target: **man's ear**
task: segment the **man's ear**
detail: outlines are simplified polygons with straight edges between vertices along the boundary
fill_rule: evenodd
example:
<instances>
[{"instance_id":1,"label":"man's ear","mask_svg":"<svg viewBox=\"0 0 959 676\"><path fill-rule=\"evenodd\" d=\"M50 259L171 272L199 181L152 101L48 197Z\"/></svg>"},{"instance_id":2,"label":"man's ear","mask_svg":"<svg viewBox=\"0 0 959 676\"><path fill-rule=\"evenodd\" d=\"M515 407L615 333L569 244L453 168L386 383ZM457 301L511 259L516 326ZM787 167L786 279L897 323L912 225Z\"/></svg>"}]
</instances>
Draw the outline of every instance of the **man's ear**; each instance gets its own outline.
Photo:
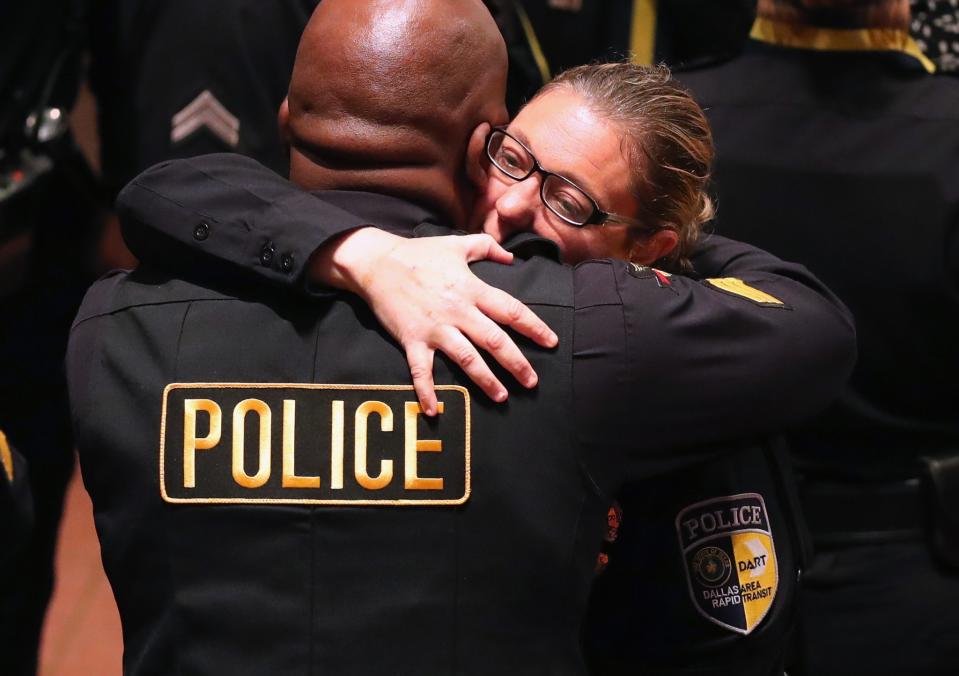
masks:
<instances>
[{"instance_id":1,"label":"man's ear","mask_svg":"<svg viewBox=\"0 0 959 676\"><path fill-rule=\"evenodd\" d=\"M466 156L466 170L469 180L477 190L484 190L488 178L485 148L486 140L491 130L491 124L483 122L475 128L469 138Z\"/></svg>"},{"instance_id":2,"label":"man's ear","mask_svg":"<svg viewBox=\"0 0 959 676\"><path fill-rule=\"evenodd\" d=\"M290 144L291 135L289 125L289 106L288 97L285 97L281 103L278 113L278 125L281 142L287 148Z\"/></svg>"},{"instance_id":3,"label":"man's ear","mask_svg":"<svg viewBox=\"0 0 959 676\"><path fill-rule=\"evenodd\" d=\"M671 253L676 247L678 243L678 235L675 231L667 229L657 231L647 238L635 242L630 249L629 260L638 264L649 265Z\"/></svg>"}]
</instances>

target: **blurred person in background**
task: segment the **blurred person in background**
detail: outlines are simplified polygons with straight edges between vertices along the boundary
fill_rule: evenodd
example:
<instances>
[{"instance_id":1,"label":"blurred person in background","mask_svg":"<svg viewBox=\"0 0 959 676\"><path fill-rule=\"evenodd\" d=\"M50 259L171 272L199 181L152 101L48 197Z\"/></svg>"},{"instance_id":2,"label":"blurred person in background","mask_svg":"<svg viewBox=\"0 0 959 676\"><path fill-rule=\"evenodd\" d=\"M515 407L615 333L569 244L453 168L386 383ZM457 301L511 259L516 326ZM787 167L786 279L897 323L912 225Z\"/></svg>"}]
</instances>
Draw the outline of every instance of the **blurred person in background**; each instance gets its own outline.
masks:
<instances>
[{"instance_id":1,"label":"blurred person in background","mask_svg":"<svg viewBox=\"0 0 959 676\"><path fill-rule=\"evenodd\" d=\"M53 586L54 551L65 489L73 468L73 453L63 365L68 329L86 287L93 281L100 210L104 207L92 171L74 143L68 121L81 79L86 14L84 2L65 0L40 0L28 3L3 3L0 10L0 258L0 425L11 445L16 447L29 464L29 481L35 503L35 529L23 553L9 572L0 601L0 613L17 618L0 633L0 673L18 676L34 674L42 620Z\"/></svg>"},{"instance_id":2,"label":"blurred person in background","mask_svg":"<svg viewBox=\"0 0 959 676\"><path fill-rule=\"evenodd\" d=\"M717 152L715 176L720 213L717 230L808 265L848 304L858 323L859 362L843 395L825 414L789 434L793 457L802 475L803 508L813 534L817 558L803 576L803 649L797 673L819 676L854 674L923 676L954 673L959 662L959 416L956 387L959 371L959 79L931 76L934 66L910 37L908 0L761 0L749 47L741 56L723 65L686 74L682 78L706 110L714 130Z\"/></svg>"},{"instance_id":3,"label":"blurred person in background","mask_svg":"<svg viewBox=\"0 0 959 676\"><path fill-rule=\"evenodd\" d=\"M959 3L955 0L911 0L911 15L910 30L912 36L921 50L935 65L937 74L959 75Z\"/></svg>"},{"instance_id":4,"label":"blurred person in background","mask_svg":"<svg viewBox=\"0 0 959 676\"><path fill-rule=\"evenodd\" d=\"M712 0L708 3L697 0L517 0L524 29L530 34L534 53L545 74L545 79L577 65L626 59L641 65L663 63L672 66L737 55L746 39L755 12L755 0Z\"/></svg>"},{"instance_id":5,"label":"blurred person in background","mask_svg":"<svg viewBox=\"0 0 959 676\"><path fill-rule=\"evenodd\" d=\"M287 172L287 160L276 122L276 111L286 94L299 38L319 0L230 0L226 2L197 2L193 0L109 0L95 4L91 21L92 85L98 97L104 180L113 195L139 172L162 160L218 152L235 152L254 158L280 174ZM543 84L512 0L485 0L507 42L510 64L507 99L512 112Z\"/></svg>"},{"instance_id":6,"label":"blurred person in background","mask_svg":"<svg viewBox=\"0 0 959 676\"><path fill-rule=\"evenodd\" d=\"M6 602L6 596L16 584L17 577L23 569L23 557L32 535L33 521L33 504L26 464L23 458L10 444L5 434L0 430L0 540L3 544L0 554L0 579L5 581L4 595L0 600L0 635L14 635L18 633L18 625L21 620L19 613L20 608L17 604Z\"/></svg>"}]
</instances>

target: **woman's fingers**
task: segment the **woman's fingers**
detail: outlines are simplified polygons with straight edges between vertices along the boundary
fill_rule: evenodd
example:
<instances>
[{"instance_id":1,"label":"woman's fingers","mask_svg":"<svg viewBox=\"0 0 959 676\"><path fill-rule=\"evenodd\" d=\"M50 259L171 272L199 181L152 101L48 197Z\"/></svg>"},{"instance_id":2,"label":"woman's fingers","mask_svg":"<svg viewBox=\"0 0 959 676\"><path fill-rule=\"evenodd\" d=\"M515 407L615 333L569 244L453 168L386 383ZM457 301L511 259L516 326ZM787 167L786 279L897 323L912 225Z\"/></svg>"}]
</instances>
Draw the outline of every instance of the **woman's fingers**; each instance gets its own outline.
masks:
<instances>
[{"instance_id":1,"label":"woman's fingers","mask_svg":"<svg viewBox=\"0 0 959 676\"><path fill-rule=\"evenodd\" d=\"M477 309L492 320L498 323L509 327L544 347L551 348L557 346L558 338L548 325L524 304L504 291L488 285L477 279L484 287L475 297L475 304ZM510 339L510 343L515 349L515 345Z\"/></svg>"},{"instance_id":2,"label":"woman's fingers","mask_svg":"<svg viewBox=\"0 0 959 676\"><path fill-rule=\"evenodd\" d=\"M406 349L407 360L412 378L413 387L421 409L428 416L433 416L437 408L437 400L434 387L433 372L434 350L422 343L418 343Z\"/></svg>"},{"instance_id":3,"label":"woman's fingers","mask_svg":"<svg viewBox=\"0 0 959 676\"><path fill-rule=\"evenodd\" d=\"M468 267L467 260L484 260L511 263L513 256L487 235L469 235L394 241L387 242L391 248L376 260L376 275L364 275L357 291L370 303L381 322L406 350L415 392L424 412L435 413L436 401L432 369L435 349L450 357L494 402L506 400L507 391L485 362L479 350L485 350L525 387L535 387L538 376L505 328L512 329L545 347L554 347L558 338L540 318L517 299L477 278Z\"/></svg>"},{"instance_id":4,"label":"woman's fingers","mask_svg":"<svg viewBox=\"0 0 959 676\"><path fill-rule=\"evenodd\" d=\"M465 321L461 329L472 342L486 351L521 384L528 388L535 387L538 381L538 377L530 363L509 335L496 323L477 309L472 312L472 316L469 321Z\"/></svg>"},{"instance_id":5,"label":"woman's fingers","mask_svg":"<svg viewBox=\"0 0 959 676\"><path fill-rule=\"evenodd\" d=\"M443 325L435 332L433 346L445 354L457 364L464 372L488 397L497 402L505 401L508 395L506 389L490 369L474 345L463 334L458 328L448 325Z\"/></svg>"},{"instance_id":6,"label":"woman's fingers","mask_svg":"<svg viewBox=\"0 0 959 676\"><path fill-rule=\"evenodd\" d=\"M466 261L471 262L482 260L488 260L505 264L511 264L513 260L513 254L504 248L489 235L485 234L476 234L472 235L454 237L454 241L459 240L459 244L465 245Z\"/></svg>"}]
</instances>

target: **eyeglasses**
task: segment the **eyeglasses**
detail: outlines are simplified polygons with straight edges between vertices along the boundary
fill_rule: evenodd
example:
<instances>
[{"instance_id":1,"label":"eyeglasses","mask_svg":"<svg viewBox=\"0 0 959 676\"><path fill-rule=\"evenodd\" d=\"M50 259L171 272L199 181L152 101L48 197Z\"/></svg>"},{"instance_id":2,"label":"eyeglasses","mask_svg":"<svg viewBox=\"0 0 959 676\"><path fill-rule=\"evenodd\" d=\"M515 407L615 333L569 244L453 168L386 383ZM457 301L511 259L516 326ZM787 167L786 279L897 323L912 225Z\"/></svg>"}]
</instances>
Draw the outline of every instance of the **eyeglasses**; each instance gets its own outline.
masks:
<instances>
[{"instance_id":1,"label":"eyeglasses","mask_svg":"<svg viewBox=\"0 0 959 676\"><path fill-rule=\"evenodd\" d=\"M502 128L494 128L489 134L486 144L486 153L493 165L505 175L519 182L524 180L537 173L543 177L540 190L540 196L543 203L551 212L568 224L576 227L613 222L644 227L639 221L600 210L595 200L569 179L544 169L525 145Z\"/></svg>"}]
</instances>

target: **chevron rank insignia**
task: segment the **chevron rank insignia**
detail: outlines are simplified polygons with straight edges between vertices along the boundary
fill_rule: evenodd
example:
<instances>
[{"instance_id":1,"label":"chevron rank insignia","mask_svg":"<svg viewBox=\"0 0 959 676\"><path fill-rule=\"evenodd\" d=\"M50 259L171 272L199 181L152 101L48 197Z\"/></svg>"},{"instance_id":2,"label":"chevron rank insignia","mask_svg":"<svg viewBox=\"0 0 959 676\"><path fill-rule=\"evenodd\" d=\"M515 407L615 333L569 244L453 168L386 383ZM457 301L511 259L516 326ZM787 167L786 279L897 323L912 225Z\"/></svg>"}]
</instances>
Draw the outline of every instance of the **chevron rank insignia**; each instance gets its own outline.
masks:
<instances>
[{"instance_id":1,"label":"chevron rank insignia","mask_svg":"<svg viewBox=\"0 0 959 676\"><path fill-rule=\"evenodd\" d=\"M189 137L201 128L205 128L224 143L231 148L236 148L239 142L240 123L237 117L230 113L216 98L209 90L203 90L194 100L173 116L171 123L171 143L177 143Z\"/></svg>"},{"instance_id":2,"label":"chevron rank insignia","mask_svg":"<svg viewBox=\"0 0 959 676\"><path fill-rule=\"evenodd\" d=\"M755 492L715 498L687 506L676 517L676 525L689 589L694 607L708 620L726 629L745 635L753 631L771 609L778 587L778 566L773 538L764 501L761 495Z\"/></svg>"}]
</instances>

